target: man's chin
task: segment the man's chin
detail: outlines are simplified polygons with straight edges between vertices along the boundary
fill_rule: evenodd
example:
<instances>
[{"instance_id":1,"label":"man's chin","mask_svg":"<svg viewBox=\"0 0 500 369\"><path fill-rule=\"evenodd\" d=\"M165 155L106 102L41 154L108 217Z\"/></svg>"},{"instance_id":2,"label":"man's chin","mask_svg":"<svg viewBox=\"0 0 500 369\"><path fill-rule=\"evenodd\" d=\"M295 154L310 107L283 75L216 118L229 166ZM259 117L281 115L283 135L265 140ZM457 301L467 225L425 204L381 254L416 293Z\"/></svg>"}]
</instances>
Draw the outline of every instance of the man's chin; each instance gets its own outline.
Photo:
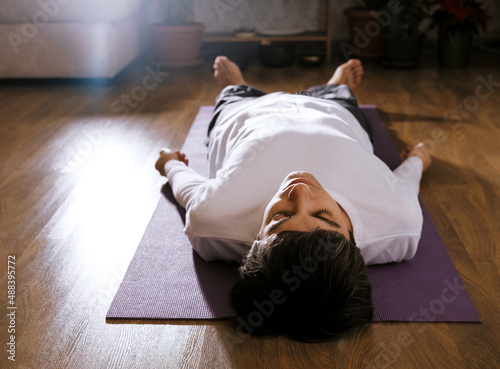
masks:
<instances>
[{"instance_id":1,"label":"man's chin","mask_svg":"<svg viewBox=\"0 0 500 369\"><path fill-rule=\"evenodd\" d=\"M294 181L298 181L295 183L301 183L300 179L303 179L302 183L304 183L309 184L318 189L323 187L321 185L314 175L308 172L304 171L295 171L287 175L282 184L282 188L283 188L289 185Z\"/></svg>"},{"instance_id":2,"label":"man's chin","mask_svg":"<svg viewBox=\"0 0 500 369\"><path fill-rule=\"evenodd\" d=\"M310 177L315 178L310 172L304 171L295 171L288 174L285 179L289 179L300 178L305 177L303 178L308 178Z\"/></svg>"}]
</instances>

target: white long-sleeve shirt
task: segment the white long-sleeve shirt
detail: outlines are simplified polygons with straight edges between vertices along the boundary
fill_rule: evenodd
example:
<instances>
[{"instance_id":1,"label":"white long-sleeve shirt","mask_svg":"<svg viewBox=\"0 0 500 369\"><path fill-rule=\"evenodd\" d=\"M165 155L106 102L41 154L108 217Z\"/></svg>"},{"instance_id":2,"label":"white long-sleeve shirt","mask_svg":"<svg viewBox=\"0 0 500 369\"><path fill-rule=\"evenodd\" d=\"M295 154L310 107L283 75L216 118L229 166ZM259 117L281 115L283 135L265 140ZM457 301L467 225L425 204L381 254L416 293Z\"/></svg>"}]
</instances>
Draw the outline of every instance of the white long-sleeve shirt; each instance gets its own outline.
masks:
<instances>
[{"instance_id":1,"label":"white long-sleeve shirt","mask_svg":"<svg viewBox=\"0 0 500 369\"><path fill-rule=\"evenodd\" d=\"M335 102L299 95L275 93L229 105L220 114L217 124L211 133L209 149L209 178L204 177L179 161L171 160L164 166L176 200L187 210L185 230L195 250L207 261L218 260L239 261L247 254L260 228L265 208L288 173L295 171L306 171L312 173L332 197L347 213L352 223L354 238L367 264L397 262L414 257L421 232L423 220L418 195L423 163L417 156L404 161L393 173L373 152L373 148L367 134L351 113Z\"/></svg>"}]
</instances>

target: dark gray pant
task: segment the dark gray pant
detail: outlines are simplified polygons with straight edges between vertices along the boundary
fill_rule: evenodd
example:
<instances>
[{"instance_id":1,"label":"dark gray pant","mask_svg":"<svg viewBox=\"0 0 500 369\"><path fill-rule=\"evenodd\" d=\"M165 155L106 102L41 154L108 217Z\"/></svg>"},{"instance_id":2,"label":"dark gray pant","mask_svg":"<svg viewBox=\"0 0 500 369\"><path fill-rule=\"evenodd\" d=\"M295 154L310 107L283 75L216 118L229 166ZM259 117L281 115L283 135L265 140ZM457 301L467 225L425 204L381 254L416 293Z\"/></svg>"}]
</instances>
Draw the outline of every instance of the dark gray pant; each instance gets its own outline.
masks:
<instances>
[{"instance_id":1,"label":"dark gray pant","mask_svg":"<svg viewBox=\"0 0 500 369\"><path fill-rule=\"evenodd\" d=\"M340 85L332 84L330 85L325 85L312 87L304 91L297 92L297 94L334 101L351 112L361 125L363 129L367 132L373 143L373 133L371 124L358 107L357 101L349 87L346 85ZM254 87L246 85L233 85L225 88L219 95L216 100L216 106L214 110L213 116L208 129L208 135L215 125L219 115L226 105L248 99L257 98L266 95L266 93Z\"/></svg>"}]
</instances>

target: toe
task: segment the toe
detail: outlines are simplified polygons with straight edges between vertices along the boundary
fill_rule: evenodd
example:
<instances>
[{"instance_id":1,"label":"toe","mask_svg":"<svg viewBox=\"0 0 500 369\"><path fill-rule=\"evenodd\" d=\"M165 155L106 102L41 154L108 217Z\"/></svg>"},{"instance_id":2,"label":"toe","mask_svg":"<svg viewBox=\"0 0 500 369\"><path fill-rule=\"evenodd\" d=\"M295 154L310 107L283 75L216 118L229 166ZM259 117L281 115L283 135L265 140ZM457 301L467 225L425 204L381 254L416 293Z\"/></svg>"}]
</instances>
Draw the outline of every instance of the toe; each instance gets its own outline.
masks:
<instances>
[{"instance_id":1,"label":"toe","mask_svg":"<svg viewBox=\"0 0 500 369\"><path fill-rule=\"evenodd\" d=\"M361 60L359 59L350 59L348 63L352 66L355 66L362 65Z\"/></svg>"},{"instance_id":2,"label":"toe","mask_svg":"<svg viewBox=\"0 0 500 369\"><path fill-rule=\"evenodd\" d=\"M354 68L356 69L354 70L358 71L363 72L364 70L363 66L360 64Z\"/></svg>"},{"instance_id":3,"label":"toe","mask_svg":"<svg viewBox=\"0 0 500 369\"><path fill-rule=\"evenodd\" d=\"M216 59L217 62L221 65L226 65L228 61L227 57L223 56L218 56Z\"/></svg>"}]
</instances>

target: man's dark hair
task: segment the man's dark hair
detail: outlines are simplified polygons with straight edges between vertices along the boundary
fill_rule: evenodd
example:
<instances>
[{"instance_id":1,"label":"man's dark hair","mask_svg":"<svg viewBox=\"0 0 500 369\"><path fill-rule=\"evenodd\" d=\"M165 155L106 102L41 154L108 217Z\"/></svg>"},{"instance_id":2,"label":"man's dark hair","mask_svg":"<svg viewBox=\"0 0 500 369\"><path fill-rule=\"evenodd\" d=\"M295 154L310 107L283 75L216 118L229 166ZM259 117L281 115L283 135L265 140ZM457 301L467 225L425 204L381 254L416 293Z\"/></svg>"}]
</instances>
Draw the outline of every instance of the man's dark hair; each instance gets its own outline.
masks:
<instances>
[{"instance_id":1,"label":"man's dark hair","mask_svg":"<svg viewBox=\"0 0 500 369\"><path fill-rule=\"evenodd\" d=\"M285 231L270 237L265 241L257 240L239 270L240 277L230 292L230 300L238 315L234 320L240 333L260 335L285 335L297 340L313 342L324 341L360 327L373 319L373 307L371 299L371 287L367 278L364 260L352 237L348 238L337 232L317 229L311 232Z\"/></svg>"}]
</instances>

